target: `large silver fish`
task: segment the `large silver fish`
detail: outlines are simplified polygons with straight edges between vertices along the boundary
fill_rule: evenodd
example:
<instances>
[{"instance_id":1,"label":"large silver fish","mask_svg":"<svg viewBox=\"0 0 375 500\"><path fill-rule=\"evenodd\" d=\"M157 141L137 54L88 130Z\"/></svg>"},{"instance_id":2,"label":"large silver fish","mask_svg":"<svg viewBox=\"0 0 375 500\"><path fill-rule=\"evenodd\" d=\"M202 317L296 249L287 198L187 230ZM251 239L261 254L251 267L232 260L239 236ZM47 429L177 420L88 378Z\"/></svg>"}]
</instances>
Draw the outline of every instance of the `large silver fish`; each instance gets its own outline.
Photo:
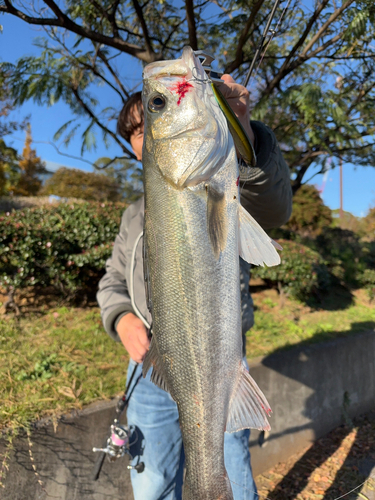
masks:
<instances>
[{"instance_id":1,"label":"large silver fish","mask_svg":"<svg viewBox=\"0 0 375 500\"><path fill-rule=\"evenodd\" d=\"M279 263L279 257L270 239L239 203L239 173L234 145L225 118L216 101L201 64L189 47L185 47L181 59L153 63L145 67L143 77L143 103L145 115L145 135L143 151L145 202L145 260L149 302L153 320L153 339L144 363L144 374L153 366L152 381L169 391L177 403L186 457L186 474L183 500L228 500L234 498L224 464L224 431L232 432L244 428L270 429L267 419L270 408L264 396L249 374L242 361L239 255L251 263L273 265Z\"/></svg>"}]
</instances>

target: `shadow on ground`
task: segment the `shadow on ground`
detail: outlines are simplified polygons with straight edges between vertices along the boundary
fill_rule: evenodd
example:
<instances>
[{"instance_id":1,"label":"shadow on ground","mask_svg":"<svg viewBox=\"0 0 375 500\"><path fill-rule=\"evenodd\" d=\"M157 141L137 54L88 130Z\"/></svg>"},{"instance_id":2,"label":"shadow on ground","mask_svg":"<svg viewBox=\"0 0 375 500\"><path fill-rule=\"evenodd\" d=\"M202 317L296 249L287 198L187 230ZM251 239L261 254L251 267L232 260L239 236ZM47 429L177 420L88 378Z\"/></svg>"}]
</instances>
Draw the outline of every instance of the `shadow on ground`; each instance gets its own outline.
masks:
<instances>
[{"instance_id":1,"label":"shadow on ground","mask_svg":"<svg viewBox=\"0 0 375 500\"><path fill-rule=\"evenodd\" d=\"M315 470L328 461L335 455L335 461L344 460L334 478L330 478L331 484L327 487L329 477L318 477L314 484L314 491L309 492L325 500L334 500L343 495L350 500L357 498L366 498L363 493L359 496L360 491L365 489L361 486L370 476L374 478L375 470L375 412L364 416L354 419L353 426L358 429L355 439L345 459L345 452L340 453L340 449L344 440L353 429L350 425L344 425L333 431L326 436L316 441L303 456L299 459L285 476L267 496L271 500L283 500L297 497L306 487ZM310 494L305 491L306 496ZM347 495L354 488L353 492ZM319 494L322 490L325 493Z\"/></svg>"}]
</instances>

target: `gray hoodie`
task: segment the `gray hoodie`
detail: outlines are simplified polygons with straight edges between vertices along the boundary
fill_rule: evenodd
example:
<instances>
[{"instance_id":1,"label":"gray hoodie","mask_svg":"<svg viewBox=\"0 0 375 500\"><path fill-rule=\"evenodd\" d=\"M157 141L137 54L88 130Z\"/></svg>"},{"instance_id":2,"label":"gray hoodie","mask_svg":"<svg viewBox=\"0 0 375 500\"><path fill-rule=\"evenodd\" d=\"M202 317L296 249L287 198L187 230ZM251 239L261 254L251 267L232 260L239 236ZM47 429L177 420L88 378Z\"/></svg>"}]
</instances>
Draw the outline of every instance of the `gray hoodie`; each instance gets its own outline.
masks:
<instances>
[{"instance_id":1,"label":"gray hoodie","mask_svg":"<svg viewBox=\"0 0 375 500\"><path fill-rule=\"evenodd\" d=\"M144 208L144 200L142 198L127 208L123 215L118 236L115 240L112 255L106 262L106 273L100 281L97 298L101 311L104 328L111 337L118 341L120 340L116 330L116 326L121 317L129 312L135 312L131 302L131 296L139 310L150 324L151 318L147 309L143 273L142 240L135 245L137 238L143 230ZM241 204L257 221L265 229L280 226L287 222L291 214L292 198L289 169L282 156L274 134L270 129L260 122L252 121L251 125L256 139L255 148L257 156L257 166L251 169L246 181L241 184ZM240 258L241 280L242 330L245 334L253 324L253 304L249 291L250 266Z\"/></svg>"}]
</instances>

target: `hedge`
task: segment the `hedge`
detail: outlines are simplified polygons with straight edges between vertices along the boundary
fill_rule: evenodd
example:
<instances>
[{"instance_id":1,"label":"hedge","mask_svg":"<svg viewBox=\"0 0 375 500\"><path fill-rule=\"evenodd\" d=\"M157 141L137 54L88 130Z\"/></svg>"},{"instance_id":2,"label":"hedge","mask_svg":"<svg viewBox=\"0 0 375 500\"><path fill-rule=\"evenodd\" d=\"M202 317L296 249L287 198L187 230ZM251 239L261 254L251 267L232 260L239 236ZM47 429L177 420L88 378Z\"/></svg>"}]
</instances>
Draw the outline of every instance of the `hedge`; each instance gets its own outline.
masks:
<instances>
[{"instance_id":1,"label":"hedge","mask_svg":"<svg viewBox=\"0 0 375 500\"><path fill-rule=\"evenodd\" d=\"M8 291L31 286L53 286L65 297L71 297L84 289L95 288L104 271L105 260L110 256L114 240L118 232L121 216L126 206L122 203L89 203L63 204L52 207L40 207L11 212L0 217L0 286Z\"/></svg>"},{"instance_id":2,"label":"hedge","mask_svg":"<svg viewBox=\"0 0 375 500\"><path fill-rule=\"evenodd\" d=\"M330 279L329 274L323 258L315 251L304 245L291 241L281 239L277 241L283 248L281 255L281 265L272 267L252 267L252 276L261 278L267 282L280 288L289 295L301 300L307 300L312 294L329 287Z\"/></svg>"},{"instance_id":3,"label":"hedge","mask_svg":"<svg viewBox=\"0 0 375 500\"><path fill-rule=\"evenodd\" d=\"M120 203L104 203L87 202L83 203L72 203L23 209L0 216L0 286L12 297L15 290L31 286L52 287L64 298L78 297L82 291L95 293L98 282L104 272L105 261L110 256L114 240L118 232L121 216L127 205ZM284 249L281 254L282 262L280 266L269 268L253 267L252 273L300 300L307 300L311 295L328 288L331 281L331 276L350 287L355 285L364 286L368 291L370 299L375 297L375 241L362 243L353 232L334 228L327 228L314 240L299 242L283 239L279 240Z\"/></svg>"}]
</instances>

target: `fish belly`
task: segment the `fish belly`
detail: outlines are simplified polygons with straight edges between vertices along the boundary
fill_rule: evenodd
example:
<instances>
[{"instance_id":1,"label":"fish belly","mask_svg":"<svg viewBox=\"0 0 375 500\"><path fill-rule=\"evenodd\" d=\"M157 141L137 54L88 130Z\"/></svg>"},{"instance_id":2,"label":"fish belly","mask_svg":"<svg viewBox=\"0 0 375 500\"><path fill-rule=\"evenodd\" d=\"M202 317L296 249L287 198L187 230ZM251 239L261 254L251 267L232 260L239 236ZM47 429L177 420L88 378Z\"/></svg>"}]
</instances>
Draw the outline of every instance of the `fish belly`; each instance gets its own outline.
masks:
<instances>
[{"instance_id":1,"label":"fish belly","mask_svg":"<svg viewBox=\"0 0 375 500\"><path fill-rule=\"evenodd\" d=\"M186 476L184 490L184 500L200 500L233 499L224 464L224 436L230 400L238 375L242 357L237 215L238 206L234 203L228 205L228 235L226 247L217 260L214 255L207 231L207 197L204 189L199 192L186 189L179 190L167 182L156 169L145 169L145 241L152 301L153 335L166 384L178 407L186 459Z\"/></svg>"}]
</instances>

